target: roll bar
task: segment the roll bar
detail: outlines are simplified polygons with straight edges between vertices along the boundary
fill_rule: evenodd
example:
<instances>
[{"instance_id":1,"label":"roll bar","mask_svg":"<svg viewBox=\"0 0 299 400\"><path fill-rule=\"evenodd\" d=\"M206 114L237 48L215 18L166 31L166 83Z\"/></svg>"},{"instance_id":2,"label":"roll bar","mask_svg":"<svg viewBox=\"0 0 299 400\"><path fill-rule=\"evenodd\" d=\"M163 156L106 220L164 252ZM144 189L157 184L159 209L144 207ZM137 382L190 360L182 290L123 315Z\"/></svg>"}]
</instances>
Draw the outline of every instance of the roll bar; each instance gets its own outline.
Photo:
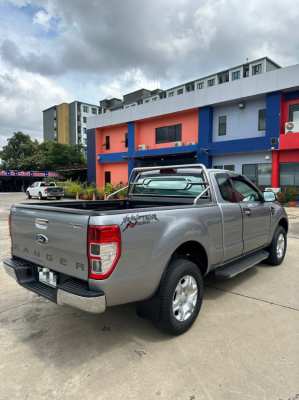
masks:
<instances>
[{"instance_id":1,"label":"roll bar","mask_svg":"<svg viewBox=\"0 0 299 400\"><path fill-rule=\"evenodd\" d=\"M133 185L134 187L133 176L137 173L147 171L163 170L168 169L181 169L196 168L200 169L203 173L205 181L201 183L207 187L194 199L193 203L197 205L197 201L202 197L203 194L209 192L211 196L210 188L211 186L208 171L204 164L199 163L197 164L193 164L173 165L161 166L143 167L139 167L132 169L129 178L129 184L125 187L118 190L108 195L106 199L109 199L121 191L128 188L128 196L131 192Z\"/></svg>"}]
</instances>

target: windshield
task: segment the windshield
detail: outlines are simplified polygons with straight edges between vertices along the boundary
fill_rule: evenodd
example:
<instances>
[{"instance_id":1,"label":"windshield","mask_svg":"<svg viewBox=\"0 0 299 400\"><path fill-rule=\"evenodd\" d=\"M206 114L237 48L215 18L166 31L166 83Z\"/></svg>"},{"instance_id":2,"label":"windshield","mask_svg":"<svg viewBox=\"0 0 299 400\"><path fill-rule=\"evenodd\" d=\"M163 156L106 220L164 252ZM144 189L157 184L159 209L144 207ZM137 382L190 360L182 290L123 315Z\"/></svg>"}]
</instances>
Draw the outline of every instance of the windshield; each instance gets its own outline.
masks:
<instances>
[{"instance_id":1,"label":"windshield","mask_svg":"<svg viewBox=\"0 0 299 400\"><path fill-rule=\"evenodd\" d=\"M137 195L167 196L192 197L196 197L207 188L202 175L186 175L182 174L172 175L162 175L154 174L150 175L146 174L140 174L135 181L132 191L132 194Z\"/></svg>"}]
</instances>

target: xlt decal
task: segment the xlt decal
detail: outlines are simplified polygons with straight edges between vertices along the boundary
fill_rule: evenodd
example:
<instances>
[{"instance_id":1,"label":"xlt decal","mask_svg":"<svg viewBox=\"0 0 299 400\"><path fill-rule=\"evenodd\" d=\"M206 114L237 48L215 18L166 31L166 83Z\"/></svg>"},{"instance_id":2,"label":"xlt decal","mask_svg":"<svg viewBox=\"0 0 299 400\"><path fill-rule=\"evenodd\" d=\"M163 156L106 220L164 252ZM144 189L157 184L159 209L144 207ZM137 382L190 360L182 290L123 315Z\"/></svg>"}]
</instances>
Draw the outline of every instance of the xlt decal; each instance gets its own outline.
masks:
<instances>
[{"instance_id":1,"label":"xlt decal","mask_svg":"<svg viewBox=\"0 0 299 400\"><path fill-rule=\"evenodd\" d=\"M123 220L121 224L122 231L126 231L129 228L133 228L137 225L142 225L159 222L159 220L156 214L148 214L144 215L134 214L132 215L127 215L127 216L123 218Z\"/></svg>"}]
</instances>

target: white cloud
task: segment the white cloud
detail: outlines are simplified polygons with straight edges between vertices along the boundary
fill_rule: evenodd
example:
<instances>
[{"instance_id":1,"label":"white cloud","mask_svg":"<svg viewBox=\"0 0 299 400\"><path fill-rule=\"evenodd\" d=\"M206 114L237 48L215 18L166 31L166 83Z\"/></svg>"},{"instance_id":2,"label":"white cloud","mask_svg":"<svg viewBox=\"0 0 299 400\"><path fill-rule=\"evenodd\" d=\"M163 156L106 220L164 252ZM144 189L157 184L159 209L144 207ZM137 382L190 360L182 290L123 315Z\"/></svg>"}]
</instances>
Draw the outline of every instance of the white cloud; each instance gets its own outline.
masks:
<instances>
[{"instance_id":1,"label":"white cloud","mask_svg":"<svg viewBox=\"0 0 299 400\"><path fill-rule=\"evenodd\" d=\"M127 71L123 74L116 77L110 82L101 84L97 86L97 92L101 94L101 98L112 97L119 97L125 94L129 91L137 90L141 88L145 88L151 90L158 88L160 88L160 84L159 80L148 79L142 71L142 70L137 68Z\"/></svg>"},{"instance_id":2,"label":"white cloud","mask_svg":"<svg viewBox=\"0 0 299 400\"><path fill-rule=\"evenodd\" d=\"M3 145L3 137L8 137L15 131L19 130L28 133L37 138L42 139L42 110L48 107L63 101L68 101L72 98L67 91L52 80L48 78L39 75L17 70L18 69L2 71L0 74L0 119L1 123L0 128L0 146Z\"/></svg>"},{"instance_id":3,"label":"white cloud","mask_svg":"<svg viewBox=\"0 0 299 400\"><path fill-rule=\"evenodd\" d=\"M51 24L51 15L47 12L43 10L39 10L34 16L33 19L33 23L36 24L41 25L47 32L50 28Z\"/></svg>"}]
</instances>

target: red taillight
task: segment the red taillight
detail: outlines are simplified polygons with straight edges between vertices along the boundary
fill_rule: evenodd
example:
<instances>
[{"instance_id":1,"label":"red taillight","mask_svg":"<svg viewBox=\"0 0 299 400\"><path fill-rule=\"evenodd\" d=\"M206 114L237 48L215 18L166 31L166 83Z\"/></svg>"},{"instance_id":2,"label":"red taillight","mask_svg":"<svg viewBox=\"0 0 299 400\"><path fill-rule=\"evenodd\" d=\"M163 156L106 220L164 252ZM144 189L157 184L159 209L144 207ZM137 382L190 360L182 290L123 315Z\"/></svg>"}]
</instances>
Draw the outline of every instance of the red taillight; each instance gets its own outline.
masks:
<instances>
[{"instance_id":1,"label":"red taillight","mask_svg":"<svg viewBox=\"0 0 299 400\"><path fill-rule=\"evenodd\" d=\"M121 254L121 233L118 225L105 226L89 225L88 230L87 251L89 263L89 278L98 280L105 279L111 275L116 266Z\"/></svg>"}]
</instances>

